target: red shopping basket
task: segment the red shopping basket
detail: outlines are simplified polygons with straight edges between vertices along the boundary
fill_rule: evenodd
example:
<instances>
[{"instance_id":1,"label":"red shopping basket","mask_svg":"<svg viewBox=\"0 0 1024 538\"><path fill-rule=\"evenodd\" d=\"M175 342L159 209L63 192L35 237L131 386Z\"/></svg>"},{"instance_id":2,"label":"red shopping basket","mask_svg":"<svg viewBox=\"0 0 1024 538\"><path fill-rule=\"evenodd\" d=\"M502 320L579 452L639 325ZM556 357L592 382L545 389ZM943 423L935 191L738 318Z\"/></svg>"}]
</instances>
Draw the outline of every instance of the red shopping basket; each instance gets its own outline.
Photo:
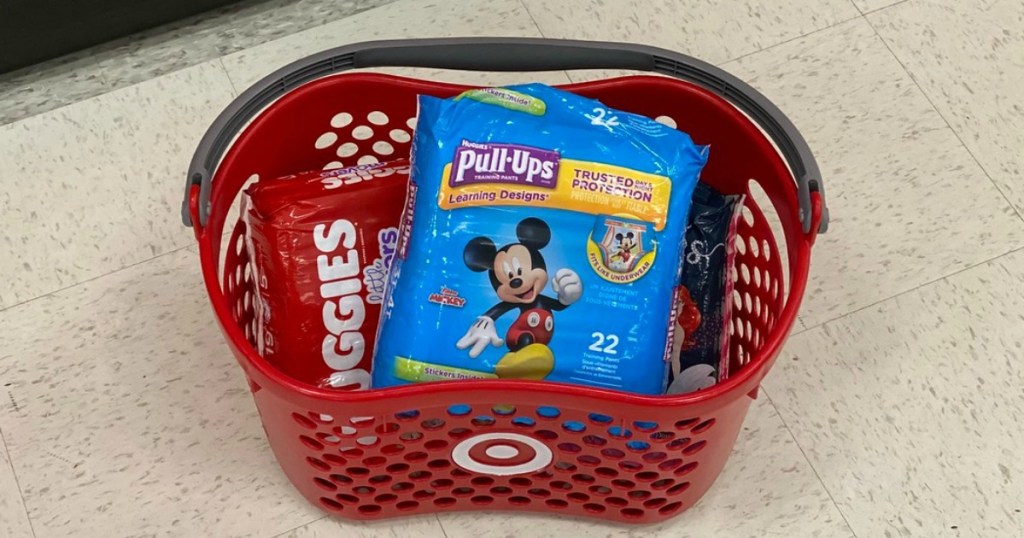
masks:
<instances>
[{"instance_id":1,"label":"red shopping basket","mask_svg":"<svg viewBox=\"0 0 1024 538\"><path fill-rule=\"evenodd\" d=\"M811 245L827 224L822 185L812 155L798 132L778 109L749 86L711 65L673 52L638 45L535 39L490 38L374 42L336 48L292 64L248 89L221 114L201 142L190 170L182 212L185 223L195 228L207 291L227 342L245 372L272 450L287 476L308 500L332 514L356 520L440 511L489 509L541 511L641 523L661 521L693 505L710 487L725 464L751 402L791 328L806 285ZM359 392L336 392L313 387L284 376L260 357L254 347L254 289L242 220L227 221L230 210L247 180L408 155L418 93L452 97L466 87L378 74L338 72L381 65L499 71L530 71L593 68L653 71L670 77L636 76L569 85L565 88L617 108L673 122L713 152L702 178L725 193L749 193L752 181L761 185L779 218L788 256L788 279L771 225L753 201L740 225L734 280L736 285L730 378L711 388L681 396L655 397L552 382L493 380L430 383Z\"/></svg>"}]
</instances>

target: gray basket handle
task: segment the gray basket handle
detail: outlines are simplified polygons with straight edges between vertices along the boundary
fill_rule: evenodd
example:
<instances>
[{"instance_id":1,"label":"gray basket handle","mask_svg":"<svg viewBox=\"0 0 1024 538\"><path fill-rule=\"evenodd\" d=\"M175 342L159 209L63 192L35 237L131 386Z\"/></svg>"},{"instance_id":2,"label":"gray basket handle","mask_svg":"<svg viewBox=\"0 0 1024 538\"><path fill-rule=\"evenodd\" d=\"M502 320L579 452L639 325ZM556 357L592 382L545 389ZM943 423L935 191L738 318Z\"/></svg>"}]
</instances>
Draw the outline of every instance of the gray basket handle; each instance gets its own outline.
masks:
<instances>
[{"instance_id":1,"label":"gray basket handle","mask_svg":"<svg viewBox=\"0 0 1024 538\"><path fill-rule=\"evenodd\" d=\"M749 115L774 141L797 181L803 231L809 234L812 220L811 193L818 192L822 201L821 234L827 230L829 219L820 172L808 145L794 125L773 103L746 83L717 67L686 55L654 47L634 44L533 38L451 38L378 41L346 45L312 55L284 67L262 79L238 96L216 119L199 143L189 168L182 211L183 223L192 226L188 207L189 193L193 185L199 185L199 224L205 226L208 216L212 174L234 137L253 116L284 94L312 80L351 69L378 67L420 67L477 71L554 71L584 69L620 69L656 72L694 83L721 96Z\"/></svg>"}]
</instances>

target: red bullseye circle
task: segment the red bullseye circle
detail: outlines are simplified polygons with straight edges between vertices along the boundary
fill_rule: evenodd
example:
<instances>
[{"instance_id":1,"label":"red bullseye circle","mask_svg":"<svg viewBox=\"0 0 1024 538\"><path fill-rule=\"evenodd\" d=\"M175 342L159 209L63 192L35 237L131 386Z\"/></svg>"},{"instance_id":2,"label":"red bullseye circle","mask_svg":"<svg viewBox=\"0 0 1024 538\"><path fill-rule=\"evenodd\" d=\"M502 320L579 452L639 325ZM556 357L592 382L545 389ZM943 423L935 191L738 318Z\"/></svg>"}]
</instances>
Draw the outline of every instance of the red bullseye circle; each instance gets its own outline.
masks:
<instances>
[{"instance_id":1,"label":"red bullseye circle","mask_svg":"<svg viewBox=\"0 0 1024 538\"><path fill-rule=\"evenodd\" d=\"M552 451L538 440L523 435L512 433L489 433L472 437L459 443L452 451L452 458L459 466L477 473L505 476L533 472L544 468L552 462Z\"/></svg>"}]
</instances>

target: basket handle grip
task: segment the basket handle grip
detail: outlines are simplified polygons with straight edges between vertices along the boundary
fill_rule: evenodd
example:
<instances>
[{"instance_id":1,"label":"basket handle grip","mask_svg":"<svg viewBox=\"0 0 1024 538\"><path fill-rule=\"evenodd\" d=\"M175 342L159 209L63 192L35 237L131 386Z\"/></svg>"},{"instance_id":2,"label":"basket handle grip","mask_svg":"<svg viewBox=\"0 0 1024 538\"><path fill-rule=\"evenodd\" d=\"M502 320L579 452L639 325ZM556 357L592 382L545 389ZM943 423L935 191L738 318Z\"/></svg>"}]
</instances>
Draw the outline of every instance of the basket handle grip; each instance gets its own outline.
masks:
<instances>
[{"instance_id":1,"label":"basket handle grip","mask_svg":"<svg viewBox=\"0 0 1024 538\"><path fill-rule=\"evenodd\" d=\"M198 221L204 227L208 216L212 174L236 134L264 107L291 90L317 78L353 69L376 67L422 67L477 71L553 71L587 69L621 69L655 72L688 81L714 92L742 110L758 124L776 144L797 182L803 233L810 234L812 225L812 191L821 196L822 212L818 233L824 233L828 226L828 210L824 203L824 188L817 164L805 140L789 119L769 100L749 85L718 67L689 56L663 49L637 44L533 38L447 38L380 41L351 44L320 52L286 66L260 80L237 97L217 118L200 141L189 168L181 217L186 227L193 224L188 205L191 189L199 187Z\"/></svg>"}]
</instances>

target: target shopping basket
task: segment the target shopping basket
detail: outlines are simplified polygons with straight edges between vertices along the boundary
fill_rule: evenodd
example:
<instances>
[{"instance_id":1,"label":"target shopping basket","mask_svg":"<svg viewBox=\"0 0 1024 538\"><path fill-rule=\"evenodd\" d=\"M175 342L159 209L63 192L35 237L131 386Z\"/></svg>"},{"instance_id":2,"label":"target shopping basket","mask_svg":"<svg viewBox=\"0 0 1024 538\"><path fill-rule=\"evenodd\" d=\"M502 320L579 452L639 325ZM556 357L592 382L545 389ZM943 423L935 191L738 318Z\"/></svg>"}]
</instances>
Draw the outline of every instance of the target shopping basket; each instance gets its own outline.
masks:
<instances>
[{"instance_id":1,"label":"target shopping basket","mask_svg":"<svg viewBox=\"0 0 1024 538\"><path fill-rule=\"evenodd\" d=\"M231 103L203 137L190 168L183 208L184 222L195 229L206 287L225 338L244 371L274 454L286 475L309 501L340 518L369 519L450 510L501 510L540 511L640 523L662 521L693 505L708 490L725 464L751 402L791 328L806 285L811 247L828 220L818 168L802 136L778 109L748 85L708 63L670 51L629 44L514 38L468 38L372 42L340 47L303 59L263 79ZM366 72L340 74L346 70L370 67L420 67L489 71L544 71L582 69L627 69L669 76L632 76L568 85L567 89L617 108L675 123L697 142L714 148L701 178L726 194L748 193L756 182L771 201L760 209L752 200L740 222L735 265L730 271L736 290L730 349L732 377L710 388L681 396L647 396L552 382L493 380L430 383L356 392L322 390L284 376L259 356L254 346L254 290L242 219L227 219L244 184L255 177L275 177L304 170L335 167L341 152L346 165L375 160L385 147L389 158L408 155L418 93L452 97L467 87ZM763 210L778 214L778 237Z\"/></svg>"}]
</instances>

